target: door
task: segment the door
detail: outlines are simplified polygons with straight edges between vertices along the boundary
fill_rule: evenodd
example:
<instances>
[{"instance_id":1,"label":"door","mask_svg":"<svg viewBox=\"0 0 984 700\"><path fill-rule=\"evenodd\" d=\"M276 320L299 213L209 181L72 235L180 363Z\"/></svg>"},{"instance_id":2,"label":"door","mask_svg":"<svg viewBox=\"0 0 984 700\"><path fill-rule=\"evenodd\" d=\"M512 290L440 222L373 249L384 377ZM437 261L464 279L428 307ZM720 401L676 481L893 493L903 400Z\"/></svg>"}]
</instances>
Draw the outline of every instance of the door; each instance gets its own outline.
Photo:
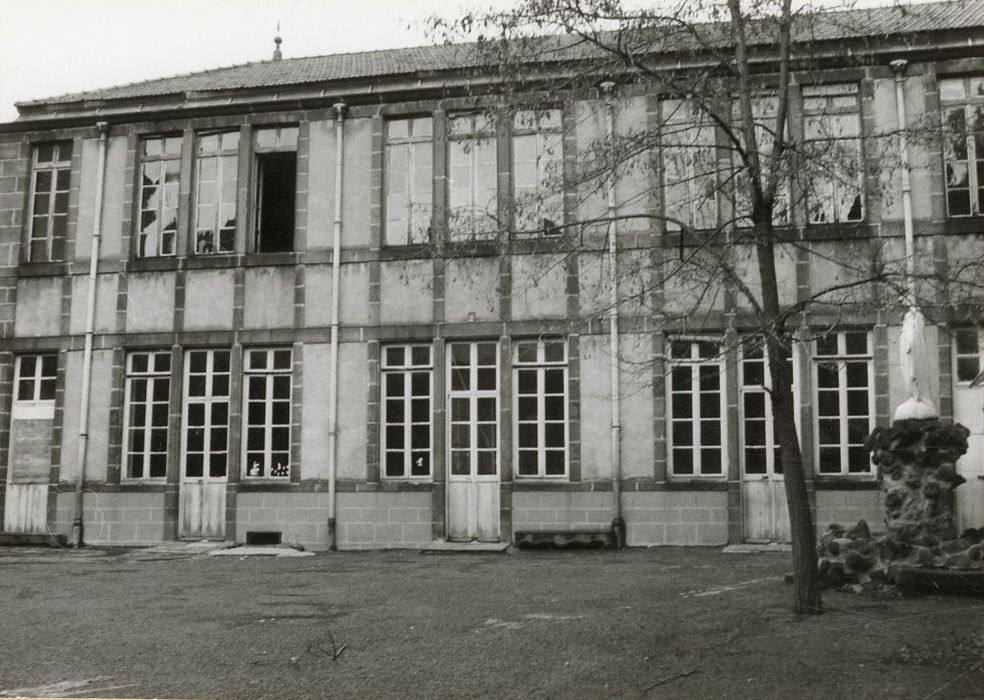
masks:
<instances>
[{"instance_id":1,"label":"door","mask_svg":"<svg viewBox=\"0 0 984 700\"><path fill-rule=\"evenodd\" d=\"M477 342L454 342L448 344L448 424L449 444L447 506L447 536L449 540L466 541L498 541L500 537L499 518L498 401L498 343L494 341Z\"/></svg>"},{"instance_id":2,"label":"door","mask_svg":"<svg viewBox=\"0 0 984 700\"><path fill-rule=\"evenodd\" d=\"M779 450L775 438L769 387L771 383L760 339L744 343L740 362L742 497L745 540L752 542L786 542L790 540L789 518ZM786 360L792 372L792 360L787 356Z\"/></svg>"},{"instance_id":3,"label":"door","mask_svg":"<svg viewBox=\"0 0 984 700\"><path fill-rule=\"evenodd\" d=\"M957 523L960 530L972 527L977 528L984 526L984 379L981 375L984 353L984 331L977 329L957 329L954 334L955 365L954 378L954 421L963 425L970 431L967 453L957 461L957 472L967 480L955 490L957 505Z\"/></svg>"},{"instance_id":4,"label":"door","mask_svg":"<svg viewBox=\"0 0 984 700\"><path fill-rule=\"evenodd\" d=\"M225 539L225 513L228 460L228 434L230 399L230 352L226 350L194 350L187 353L185 363L181 474L179 509L180 537L188 538Z\"/></svg>"},{"instance_id":5,"label":"door","mask_svg":"<svg viewBox=\"0 0 984 700\"><path fill-rule=\"evenodd\" d=\"M15 367L14 395L12 404L3 529L8 532L43 533L47 531L47 511L52 431L54 415L57 366L57 354L17 356Z\"/></svg>"}]
</instances>

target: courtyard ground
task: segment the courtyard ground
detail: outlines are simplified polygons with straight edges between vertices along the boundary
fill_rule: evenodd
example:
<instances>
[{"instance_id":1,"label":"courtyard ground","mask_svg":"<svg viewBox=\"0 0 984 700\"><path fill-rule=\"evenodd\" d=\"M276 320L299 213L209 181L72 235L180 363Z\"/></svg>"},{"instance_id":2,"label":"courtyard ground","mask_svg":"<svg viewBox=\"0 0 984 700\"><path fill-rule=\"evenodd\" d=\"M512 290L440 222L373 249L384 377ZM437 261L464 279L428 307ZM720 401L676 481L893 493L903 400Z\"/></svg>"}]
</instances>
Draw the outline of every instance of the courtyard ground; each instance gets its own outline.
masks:
<instances>
[{"instance_id":1,"label":"courtyard ground","mask_svg":"<svg viewBox=\"0 0 984 700\"><path fill-rule=\"evenodd\" d=\"M827 592L823 616L795 617L789 611L790 586L782 582L789 554L725 554L716 549L666 548L646 550L427 555L415 552L338 553L302 558L239 557L133 550L48 550L0 548L0 696L27 695L199 698L617 698L984 697L984 599L930 596L879 599L840 592Z\"/></svg>"}]
</instances>

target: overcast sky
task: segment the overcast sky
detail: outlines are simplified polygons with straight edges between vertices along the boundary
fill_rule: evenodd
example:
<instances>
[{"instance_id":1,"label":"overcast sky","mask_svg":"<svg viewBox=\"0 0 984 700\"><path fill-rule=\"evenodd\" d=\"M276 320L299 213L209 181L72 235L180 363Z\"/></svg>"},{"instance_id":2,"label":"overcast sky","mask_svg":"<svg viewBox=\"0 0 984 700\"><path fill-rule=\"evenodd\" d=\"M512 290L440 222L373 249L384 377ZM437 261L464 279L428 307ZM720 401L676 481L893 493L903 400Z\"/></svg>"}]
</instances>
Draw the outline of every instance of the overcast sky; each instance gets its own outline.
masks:
<instances>
[{"instance_id":1,"label":"overcast sky","mask_svg":"<svg viewBox=\"0 0 984 700\"><path fill-rule=\"evenodd\" d=\"M430 15L456 16L462 6L507 8L513 4L511 0L0 0L0 22L5 30L0 46L0 122L12 121L17 115L13 103L270 58L278 20L285 58L419 45L432 42L424 30L424 21ZM863 6L891 4L894 0L853 0ZM844 0L812 0L818 5L843 4Z\"/></svg>"},{"instance_id":2,"label":"overcast sky","mask_svg":"<svg viewBox=\"0 0 984 700\"><path fill-rule=\"evenodd\" d=\"M0 123L16 119L15 102L271 58L276 25L280 21L284 58L418 45L430 42L421 25L430 14L455 15L462 4L477 5L467 0L163 0L0 0L0 22L6 31L0 43ZM510 0L483 0L478 6L510 6Z\"/></svg>"}]
</instances>

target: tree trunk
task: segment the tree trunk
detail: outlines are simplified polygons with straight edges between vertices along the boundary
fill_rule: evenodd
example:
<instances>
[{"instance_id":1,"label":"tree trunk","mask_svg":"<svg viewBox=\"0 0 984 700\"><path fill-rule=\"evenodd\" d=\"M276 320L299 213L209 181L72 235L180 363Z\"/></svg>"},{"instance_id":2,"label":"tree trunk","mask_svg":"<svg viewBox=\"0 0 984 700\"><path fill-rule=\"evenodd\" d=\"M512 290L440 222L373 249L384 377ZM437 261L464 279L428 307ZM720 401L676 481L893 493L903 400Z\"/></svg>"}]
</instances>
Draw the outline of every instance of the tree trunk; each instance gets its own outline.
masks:
<instances>
[{"instance_id":1,"label":"tree trunk","mask_svg":"<svg viewBox=\"0 0 984 700\"><path fill-rule=\"evenodd\" d=\"M772 412L776 439L780 449L791 532L794 587L793 611L798 614L817 614L823 612L817 560L815 528L808 495L801 451L794 418L795 405L793 400L791 366L783 361L783 345L790 337L781 320L775 320L765 335L771 381ZM758 228L763 229L757 248L758 264L762 286L762 310L765 319L781 319L774 256L773 233L770 221L759 223Z\"/></svg>"}]
</instances>

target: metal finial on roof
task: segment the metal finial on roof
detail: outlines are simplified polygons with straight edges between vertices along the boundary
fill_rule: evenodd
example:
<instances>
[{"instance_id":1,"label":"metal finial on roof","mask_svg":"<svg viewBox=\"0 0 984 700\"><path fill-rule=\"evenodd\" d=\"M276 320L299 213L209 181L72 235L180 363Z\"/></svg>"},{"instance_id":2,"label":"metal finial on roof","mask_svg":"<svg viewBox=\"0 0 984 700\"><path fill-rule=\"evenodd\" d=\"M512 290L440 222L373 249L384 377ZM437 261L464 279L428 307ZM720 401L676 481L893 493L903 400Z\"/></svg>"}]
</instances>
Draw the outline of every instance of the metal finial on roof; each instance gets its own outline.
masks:
<instances>
[{"instance_id":1,"label":"metal finial on roof","mask_svg":"<svg viewBox=\"0 0 984 700\"><path fill-rule=\"evenodd\" d=\"M277 27L277 34L274 38L275 48L273 52L273 61L281 60L282 54L280 46L282 42L282 39L279 33L280 31L280 24L278 20Z\"/></svg>"}]
</instances>

